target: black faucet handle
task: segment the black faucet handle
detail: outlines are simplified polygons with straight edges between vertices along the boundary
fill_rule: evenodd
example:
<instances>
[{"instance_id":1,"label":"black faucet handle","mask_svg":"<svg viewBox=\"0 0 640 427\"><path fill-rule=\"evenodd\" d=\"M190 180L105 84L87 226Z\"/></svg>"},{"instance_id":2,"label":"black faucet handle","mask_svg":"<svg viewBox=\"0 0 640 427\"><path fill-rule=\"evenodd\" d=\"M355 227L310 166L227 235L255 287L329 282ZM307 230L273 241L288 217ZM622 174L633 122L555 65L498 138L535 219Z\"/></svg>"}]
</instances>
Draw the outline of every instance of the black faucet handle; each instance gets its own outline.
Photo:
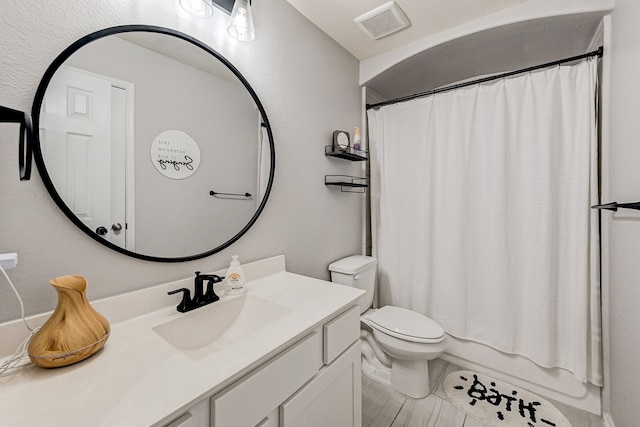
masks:
<instances>
[{"instance_id":1,"label":"black faucet handle","mask_svg":"<svg viewBox=\"0 0 640 427\"><path fill-rule=\"evenodd\" d=\"M206 300L205 295L203 289L203 282L206 278L206 275L200 275L201 271L196 271L194 281L194 291L193 302L196 307L202 304Z\"/></svg>"},{"instance_id":2,"label":"black faucet handle","mask_svg":"<svg viewBox=\"0 0 640 427\"><path fill-rule=\"evenodd\" d=\"M168 295L177 294L175 293L183 292L183 297L180 303L177 305L176 310L183 313L188 311L193 308L191 306L192 302L190 294L190 290L186 288L182 288L174 290L168 292Z\"/></svg>"},{"instance_id":3,"label":"black faucet handle","mask_svg":"<svg viewBox=\"0 0 640 427\"><path fill-rule=\"evenodd\" d=\"M208 280L206 293L205 294L205 300L210 302L214 302L219 300L219 296L215 293L214 288L214 284L221 282L224 278L217 275L207 275Z\"/></svg>"}]
</instances>

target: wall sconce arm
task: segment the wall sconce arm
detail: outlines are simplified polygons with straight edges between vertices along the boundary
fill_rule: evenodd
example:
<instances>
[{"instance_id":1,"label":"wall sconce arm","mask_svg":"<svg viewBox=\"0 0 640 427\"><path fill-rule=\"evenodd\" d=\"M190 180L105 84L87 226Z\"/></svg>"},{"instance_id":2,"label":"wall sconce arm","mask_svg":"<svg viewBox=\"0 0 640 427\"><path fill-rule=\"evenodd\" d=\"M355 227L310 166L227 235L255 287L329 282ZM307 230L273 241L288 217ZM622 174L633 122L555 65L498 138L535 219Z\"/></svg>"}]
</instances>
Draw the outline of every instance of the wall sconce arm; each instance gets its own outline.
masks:
<instances>
[{"instance_id":1,"label":"wall sconce arm","mask_svg":"<svg viewBox=\"0 0 640 427\"><path fill-rule=\"evenodd\" d=\"M12 109L4 106L0 106L0 123L20 123L19 154L19 163L20 181L26 181L30 179L32 163L33 129L31 117L28 113Z\"/></svg>"}]
</instances>

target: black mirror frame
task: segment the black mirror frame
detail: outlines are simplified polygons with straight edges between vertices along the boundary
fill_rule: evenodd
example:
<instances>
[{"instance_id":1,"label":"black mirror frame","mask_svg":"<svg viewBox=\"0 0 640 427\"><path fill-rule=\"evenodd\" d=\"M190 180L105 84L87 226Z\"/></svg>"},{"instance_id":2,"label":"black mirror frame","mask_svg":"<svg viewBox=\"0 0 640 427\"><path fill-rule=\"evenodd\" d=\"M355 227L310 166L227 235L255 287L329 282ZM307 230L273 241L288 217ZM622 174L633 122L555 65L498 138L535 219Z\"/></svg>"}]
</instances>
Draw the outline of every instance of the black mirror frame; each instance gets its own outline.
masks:
<instances>
[{"instance_id":1,"label":"black mirror frame","mask_svg":"<svg viewBox=\"0 0 640 427\"><path fill-rule=\"evenodd\" d=\"M145 25L125 25L103 29L83 37L75 42L63 51L52 63L46 71L37 89L32 108L33 127L34 131L33 152L37 167L47 190L58 206L74 224L93 239L109 248L128 256L139 259L158 262L184 262L200 259L214 254L228 247L242 237L253 225L265 207L272 188L275 170L275 149L272 131L265 110L256 93L241 73L225 58L213 49L197 39L178 31L162 27ZM250 94L259 110L268 136L270 147L270 160L271 164L268 183L262 201L250 221L234 236L226 242L210 250L198 254L181 257L159 257L141 254L127 250L104 239L86 226L69 208L56 190L45 166L40 142L39 131L40 111L48 85L59 67L75 52L92 41L108 36L128 32L145 32L158 33L177 37L202 49L216 58L232 71L235 76L239 79Z\"/></svg>"}]
</instances>

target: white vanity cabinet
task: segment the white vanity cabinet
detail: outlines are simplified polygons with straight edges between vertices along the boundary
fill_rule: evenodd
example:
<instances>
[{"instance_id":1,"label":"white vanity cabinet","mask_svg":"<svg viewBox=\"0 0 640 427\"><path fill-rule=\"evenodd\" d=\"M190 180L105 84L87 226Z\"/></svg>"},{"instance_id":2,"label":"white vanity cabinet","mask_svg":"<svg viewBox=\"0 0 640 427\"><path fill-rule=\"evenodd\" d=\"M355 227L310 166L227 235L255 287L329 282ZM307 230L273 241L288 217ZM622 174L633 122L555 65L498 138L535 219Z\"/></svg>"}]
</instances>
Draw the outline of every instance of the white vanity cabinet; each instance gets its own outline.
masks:
<instances>
[{"instance_id":1,"label":"white vanity cabinet","mask_svg":"<svg viewBox=\"0 0 640 427\"><path fill-rule=\"evenodd\" d=\"M359 307L353 307L318 328L275 357L211 398L211 427L306 427L361 427L361 390L359 328Z\"/></svg>"},{"instance_id":2,"label":"white vanity cabinet","mask_svg":"<svg viewBox=\"0 0 640 427\"><path fill-rule=\"evenodd\" d=\"M190 313L178 313L173 302L166 299L168 291L192 286L192 277L93 302L92 306L112 322L110 340L99 353L83 362L68 367L47 371L27 366L0 383L0 426L97 427L126 426L175 427L361 427L360 326L358 299L364 294L362 290L285 271L284 255L242 265L248 280L246 296L223 296L219 302ZM5 345L9 336L12 349L20 345L23 324L13 321L0 326L0 340ZM33 320L35 324L43 324L50 314L44 313ZM68 402L83 402L70 412ZM38 411L32 410L33 402L38 402Z\"/></svg>"}]
</instances>

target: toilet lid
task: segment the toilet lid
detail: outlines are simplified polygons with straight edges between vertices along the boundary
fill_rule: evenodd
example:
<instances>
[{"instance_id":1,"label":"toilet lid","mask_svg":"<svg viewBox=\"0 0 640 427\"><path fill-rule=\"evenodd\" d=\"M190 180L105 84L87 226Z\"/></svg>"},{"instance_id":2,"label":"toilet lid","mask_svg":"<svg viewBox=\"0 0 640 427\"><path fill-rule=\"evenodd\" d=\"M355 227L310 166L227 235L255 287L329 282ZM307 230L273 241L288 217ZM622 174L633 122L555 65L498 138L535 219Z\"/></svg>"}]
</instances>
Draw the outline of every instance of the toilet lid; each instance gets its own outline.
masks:
<instances>
[{"instance_id":1,"label":"toilet lid","mask_svg":"<svg viewBox=\"0 0 640 427\"><path fill-rule=\"evenodd\" d=\"M444 340L444 331L441 326L431 319L419 313L399 307L389 306L385 306L375 311L369 318L371 325L379 331L401 339L416 342L438 342Z\"/></svg>"}]
</instances>

